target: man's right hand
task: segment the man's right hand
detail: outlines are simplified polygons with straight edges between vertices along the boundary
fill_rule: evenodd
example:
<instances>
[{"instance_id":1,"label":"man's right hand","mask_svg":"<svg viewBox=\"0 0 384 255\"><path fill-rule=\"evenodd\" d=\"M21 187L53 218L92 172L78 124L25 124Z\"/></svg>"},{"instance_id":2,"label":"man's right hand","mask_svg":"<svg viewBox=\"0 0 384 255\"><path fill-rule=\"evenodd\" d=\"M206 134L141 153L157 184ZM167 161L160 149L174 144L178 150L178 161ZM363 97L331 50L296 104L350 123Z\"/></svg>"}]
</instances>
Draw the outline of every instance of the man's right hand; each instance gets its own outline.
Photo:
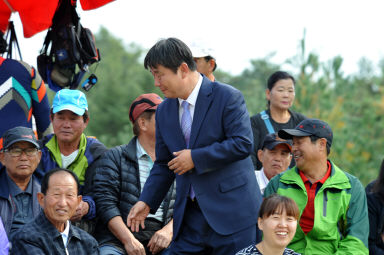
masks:
<instances>
[{"instance_id":1,"label":"man's right hand","mask_svg":"<svg viewBox=\"0 0 384 255\"><path fill-rule=\"evenodd\" d=\"M144 247L137 239L132 236L132 238L130 238L128 242L124 243L124 247L128 255L146 255L145 249Z\"/></svg>"},{"instance_id":2,"label":"man's right hand","mask_svg":"<svg viewBox=\"0 0 384 255\"><path fill-rule=\"evenodd\" d=\"M127 226L130 227L132 232L139 232L140 228L140 224L143 229L145 228L144 222L148 214L149 214L150 208L147 204L141 201L138 201L131 209L128 215L127 220Z\"/></svg>"}]
</instances>

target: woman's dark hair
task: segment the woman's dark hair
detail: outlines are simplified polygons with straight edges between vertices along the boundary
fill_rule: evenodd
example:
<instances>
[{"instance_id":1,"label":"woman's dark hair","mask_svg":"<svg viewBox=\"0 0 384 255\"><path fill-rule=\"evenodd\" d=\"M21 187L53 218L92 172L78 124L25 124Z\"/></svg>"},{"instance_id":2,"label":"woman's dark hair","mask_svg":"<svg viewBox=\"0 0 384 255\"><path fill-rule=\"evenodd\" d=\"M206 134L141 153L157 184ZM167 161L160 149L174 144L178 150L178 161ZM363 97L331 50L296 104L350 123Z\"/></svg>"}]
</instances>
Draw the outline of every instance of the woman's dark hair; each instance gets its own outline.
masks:
<instances>
[{"instance_id":1,"label":"woman's dark hair","mask_svg":"<svg viewBox=\"0 0 384 255\"><path fill-rule=\"evenodd\" d=\"M271 91L277 82L281 80L291 79L294 85L295 85L296 82L294 78L289 73L282 71L275 71L268 79L267 84L267 88L270 92ZM268 99L267 101L267 106L268 110L270 106L270 102Z\"/></svg>"},{"instance_id":2,"label":"woman's dark hair","mask_svg":"<svg viewBox=\"0 0 384 255\"><path fill-rule=\"evenodd\" d=\"M191 71L196 71L196 64L193 58L192 54L190 50L186 44L180 40L176 38L169 38L167 39L163 39L157 42L149 51L145 57L144 62L144 66L146 69L155 68L159 65L161 65L172 70L175 74L180 65L184 62L186 63Z\"/></svg>"},{"instance_id":3,"label":"woman's dark hair","mask_svg":"<svg viewBox=\"0 0 384 255\"><path fill-rule=\"evenodd\" d=\"M75 173L67 169L63 168L54 168L45 174L41 182L41 194L42 192L45 196L49 186L49 180L51 176L59 172L65 172L71 175L74 179L76 183L77 187L77 194L79 194L79 190L80 186L79 180Z\"/></svg>"},{"instance_id":4,"label":"woman's dark hair","mask_svg":"<svg viewBox=\"0 0 384 255\"><path fill-rule=\"evenodd\" d=\"M372 192L375 193L377 193L378 197L384 201L384 160L383 160L380 167L380 171L378 176L373 186Z\"/></svg>"},{"instance_id":5,"label":"woman's dark hair","mask_svg":"<svg viewBox=\"0 0 384 255\"><path fill-rule=\"evenodd\" d=\"M268 79L267 84L267 88L271 91L275 85L279 80L283 80L290 79L292 80L294 85L295 85L295 79L289 73L282 71L275 71Z\"/></svg>"},{"instance_id":6,"label":"woman's dark hair","mask_svg":"<svg viewBox=\"0 0 384 255\"><path fill-rule=\"evenodd\" d=\"M295 219L299 219L299 209L295 201L290 198L276 194L272 194L272 195L264 199L264 200L260 208L259 215L260 218L266 218L276 213L281 214L285 210L287 215L290 216L295 217Z\"/></svg>"}]
</instances>

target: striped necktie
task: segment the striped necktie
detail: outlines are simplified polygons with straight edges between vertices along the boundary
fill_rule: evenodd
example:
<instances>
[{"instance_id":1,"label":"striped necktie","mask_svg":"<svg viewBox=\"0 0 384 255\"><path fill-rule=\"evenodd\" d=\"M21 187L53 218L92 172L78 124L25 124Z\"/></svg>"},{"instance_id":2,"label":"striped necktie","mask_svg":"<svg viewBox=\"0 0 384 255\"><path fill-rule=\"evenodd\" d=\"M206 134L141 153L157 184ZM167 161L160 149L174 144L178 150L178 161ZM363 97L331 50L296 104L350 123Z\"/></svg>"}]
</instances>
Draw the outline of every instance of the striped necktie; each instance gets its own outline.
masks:
<instances>
[{"instance_id":1,"label":"striped necktie","mask_svg":"<svg viewBox=\"0 0 384 255\"><path fill-rule=\"evenodd\" d=\"M185 140L187 147L189 147L190 136L191 130L192 120L191 115L189 109L189 104L187 101L183 101L182 103L183 113L181 119L181 126L182 130Z\"/></svg>"},{"instance_id":2,"label":"striped necktie","mask_svg":"<svg viewBox=\"0 0 384 255\"><path fill-rule=\"evenodd\" d=\"M187 147L188 148L189 148L190 136L191 132L192 120L191 115L189 109L189 104L187 101L183 101L182 103L183 113L181 119L181 127L185 140ZM193 200L195 198L195 194L192 185L190 187L189 194L191 199Z\"/></svg>"}]
</instances>

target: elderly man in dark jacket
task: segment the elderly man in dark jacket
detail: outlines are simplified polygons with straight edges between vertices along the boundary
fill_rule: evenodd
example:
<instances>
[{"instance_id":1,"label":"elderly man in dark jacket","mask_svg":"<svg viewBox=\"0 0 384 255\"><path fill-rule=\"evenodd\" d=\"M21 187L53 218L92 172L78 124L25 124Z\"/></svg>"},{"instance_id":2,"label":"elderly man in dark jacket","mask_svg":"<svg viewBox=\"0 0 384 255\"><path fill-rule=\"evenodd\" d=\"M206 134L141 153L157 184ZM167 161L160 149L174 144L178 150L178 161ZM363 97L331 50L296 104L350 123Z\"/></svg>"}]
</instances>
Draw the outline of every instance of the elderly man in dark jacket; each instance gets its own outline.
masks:
<instances>
[{"instance_id":1,"label":"elderly man in dark jacket","mask_svg":"<svg viewBox=\"0 0 384 255\"><path fill-rule=\"evenodd\" d=\"M158 95L152 93L150 94L144 94L135 99L130 108L130 119L133 124L133 130L135 137L130 141L128 145L123 145L113 148L101 158L96 169L94 192L97 211L100 220L96 229L95 235L100 245L100 254L158 254L168 247L172 239L173 229L173 222L172 218L174 201L176 192L172 186L169 191L159 210L145 221L146 227L139 232L131 233L126 224L127 215L132 206L137 202L155 159L155 110L162 100Z\"/></svg>"},{"instance_id":2,"label":"elderly man in dark jacket","mask_svg":"<svg viewBox=\"0 0 384 255\"><path fill-rule=\"evenodd\" d=\"M40 213L41 209L37 199L37 193L40 192L40 185L33 174L41 158L41 152L34 133L32 129L24 127L15 127L5 132L3 138L4 146L0 153L0 162L4 165L0 170L0 215L4 225L5 231L10 241L12 241L14 234L25 224L31 221Z\"/></svg>"},{"instance_id":3,"label":"elderly man in dark jacket","mask_svg":"<svg viewBox=\"0 0 384 255\"><path fill-rule=\"evenodd\" d=\"M16 255L23 254L35 254L66 255L70 254L83 255L99 255L98 242L90 235L86 232L70 223L69 219L76 213L76 209L82 200L82 196L79 193L79 181L75 173L67 169L61 168L55 168L44 175L41 184L41 192L37 193L38 200L43 210L34 220L24 225L15 235L12 248L11 253Z\"/></svg>"}]
</instances>

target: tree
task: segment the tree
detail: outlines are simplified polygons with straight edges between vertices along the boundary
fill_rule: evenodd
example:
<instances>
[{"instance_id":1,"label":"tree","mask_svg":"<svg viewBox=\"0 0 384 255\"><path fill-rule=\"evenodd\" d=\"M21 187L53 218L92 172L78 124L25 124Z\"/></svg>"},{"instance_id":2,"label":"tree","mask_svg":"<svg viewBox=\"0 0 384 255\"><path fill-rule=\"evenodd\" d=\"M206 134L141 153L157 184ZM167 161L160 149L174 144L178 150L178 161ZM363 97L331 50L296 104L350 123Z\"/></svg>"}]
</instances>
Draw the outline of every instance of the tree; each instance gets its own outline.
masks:
<instances>
[{"instance_id":1,"label":"tree","mask_svg":"<svg viewBox=\"0 0 384 255\"><path fill-rule=\"evenodd\" d=\"M343 60L341 56L337 56L325 62L321 62L318 55L313 52L305 52L305 32L297 55L287 60L284 64L290 66L297 81L296 86L296 98L293 109L309 117L321 119L329 123L333 130L334 136L330 157L338 166L356 176L365 184L377 177L379 167L383 157L381 151L384 140L381 129L384 125L384 72L384 59L379 63L379 74L376 74L374 65L368 59L362 59L359 64L359 73L347 76L341 71ZM132 136L132 126L129 120L129 106L134 99L141 94L154 92L161 95L160 91L153 85L153 76L143 67L142 60L145 51L135 44L125 45L111 34L103 27L96 36L96 42L102 53L102 60L97 69L96 75L100 78L98 84L87 93L91 120L86 132L97 137L106 145L110 147L128 142ZM255 59L251 61L251 67L245 70L239 75L233 76L220 70L215 71L216 79L232 85L243 92L251 116L266 108L265 90L268 77L274 72L280 69L281 65L271 62L272 53L261 59Z\"/></svg>"},{"instance_id":2,"label":"tree","mask_svg":"<svg viewBox=\"0 0 384 255\"><path fill-rule=\"evenodd\" d=\"M267 102L265 96L265 92L267 84L268 77L274 72L279 69L279 65L274 64L269 60L273 57L273 53L268 55L264 59L259 59L251 60L251 66L249 69L245 69L239 76L232 77L231 79L228 79L228 83L241 90L246 100L248 110L252 116L265 109Z\"/></svg>"},{"instance_id":3,"label":"tree","mask_svg":"<svg viewBox=\"0 0 384 255\"><path fill-rule=\"evenodd\" d=\"M99 79L98 83L87 93L90 115L90 122L86 132L91 135L95 136L108 147L114 146L127 143L132 138L132 125L129 119L129 107L133 100L142 93L160 92L154 87L153 79L150 73L144 69L142 62L143 49L133 43L124 47L122 41L111 35L105 28L101 28L99 32L95 35L97 45L101 50L102 60L97 68L96 74Z\"/></svg>"}]
</instances>

